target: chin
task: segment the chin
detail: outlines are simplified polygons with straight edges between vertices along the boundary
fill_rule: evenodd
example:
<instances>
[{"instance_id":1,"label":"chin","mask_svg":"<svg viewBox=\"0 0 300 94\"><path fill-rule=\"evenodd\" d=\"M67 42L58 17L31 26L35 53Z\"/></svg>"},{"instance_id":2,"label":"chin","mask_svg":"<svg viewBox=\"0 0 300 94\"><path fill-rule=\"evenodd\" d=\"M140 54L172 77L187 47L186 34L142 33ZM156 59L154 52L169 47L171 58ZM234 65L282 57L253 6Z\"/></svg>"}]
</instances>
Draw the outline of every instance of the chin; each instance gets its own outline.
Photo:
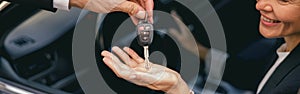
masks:
<instances>
[{"instance_id":1,"label":"chin","mask_svg":"<svg viewBox=\"0 0 300 94\"><path fill-rule=\"evenodd\" d=\"M259 30L260 34L266 38L277 38L280 37L274 34L275 32L276 34L276 31L264 30L260 28Z\"/></svg>"}]
</instances>

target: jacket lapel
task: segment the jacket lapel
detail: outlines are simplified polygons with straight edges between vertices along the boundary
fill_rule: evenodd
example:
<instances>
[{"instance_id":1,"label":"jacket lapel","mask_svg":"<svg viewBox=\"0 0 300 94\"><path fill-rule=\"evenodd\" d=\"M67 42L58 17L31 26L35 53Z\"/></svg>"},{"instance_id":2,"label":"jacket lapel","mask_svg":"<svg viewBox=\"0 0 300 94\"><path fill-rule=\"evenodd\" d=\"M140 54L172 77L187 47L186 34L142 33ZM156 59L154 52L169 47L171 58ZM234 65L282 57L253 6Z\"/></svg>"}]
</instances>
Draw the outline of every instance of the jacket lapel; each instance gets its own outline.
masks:
<instances>
[{"instance_id":1,"label":"jacket lapel","mask_svg":"<svg viewBox=\"0 0 300 94\"><path fill-rule=\"evenodd\" d=\"M289 72L290 71L300 64L299 58L300 54L300 46L298 43L298 45L286 58L277 68L271 76L263 88L261 92L261 94L265 94L270 93L270 91L276 87L281 81Z\"/></svg>"}]
</instances>

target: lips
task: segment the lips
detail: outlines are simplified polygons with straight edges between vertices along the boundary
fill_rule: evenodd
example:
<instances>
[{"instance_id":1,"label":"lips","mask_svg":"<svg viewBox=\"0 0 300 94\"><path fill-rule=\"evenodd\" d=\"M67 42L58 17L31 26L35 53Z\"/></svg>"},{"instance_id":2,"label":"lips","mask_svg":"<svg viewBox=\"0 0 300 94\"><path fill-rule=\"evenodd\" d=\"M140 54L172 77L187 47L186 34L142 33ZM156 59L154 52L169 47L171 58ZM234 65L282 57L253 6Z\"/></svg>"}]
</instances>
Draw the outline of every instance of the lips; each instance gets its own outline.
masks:
<instances>
[{"instance_id":1,"label":"lips","mask_svg":"<svg viewBox=\"0 0 300 94\"><path fill-rule=\"evenodd\" d=\"M275 20L268 18L264 16L262 16L262 20L263 20L270 23L280 23L282 21L276 20Z\"/></svg>"},{"instance_id":2,"label":"lips","mask_svg":"<svg viewBox=\"0 0 300 94\"><path fill-rule=\"evenodd\" d=\"M262 23L267 26L275 26L281 22L281 21L269 18L263 15L262 14L261 21Z\"/></svg>"}]
</instances>

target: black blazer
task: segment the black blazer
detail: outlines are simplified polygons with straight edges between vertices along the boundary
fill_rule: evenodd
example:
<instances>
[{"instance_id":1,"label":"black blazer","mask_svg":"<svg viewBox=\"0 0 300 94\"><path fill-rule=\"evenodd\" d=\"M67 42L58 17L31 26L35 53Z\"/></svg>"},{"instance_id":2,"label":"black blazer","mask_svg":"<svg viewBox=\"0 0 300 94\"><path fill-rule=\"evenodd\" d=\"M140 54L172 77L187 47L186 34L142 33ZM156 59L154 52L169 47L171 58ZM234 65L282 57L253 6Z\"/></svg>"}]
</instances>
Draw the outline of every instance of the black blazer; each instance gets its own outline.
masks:
<instances>
[{"instance_id":1,"label":"black blazer","mask_svg":"<svg viewBox=\"0 0 300 94\"><path fill-rule=\"evenodd\" d=\"M267 66L270 61L273 57L272 55L276 54L276 50L282 43L282 41L278 39L264 39L266 38L259 40L256 42L254 42L248 46L247 47L247 48L235 55L230 54L230 56L227 60L226 63L226 67L224 71L223 80L228 82L237 88L246 90L250 90L254 92L256 92L257 87L259 84L261 79L264 77L265 73L264 71L269 68Z\"/></svg>"},{"instance_id":2,"label":"black blazer","mask_svg":"<svg viewBox=\"0 0 300 94\"><path fill-rule=\"evenodd\" d=\"M35 7L43 9L54 12L54 11L58 10L57 9L53 7L53 0L4 0L7 1L14 3L22 4Z\"/></svg>"},{"instance_id":3,"label":"black blazer","mask_svg":"<svg viewBox=\"0 0 300 94\"><path fill-rule=\"evenodd\" d=\"M263 78L267 72L272 66L274 64L278 57L276 53L276 51L282 43L282 39L277 39L277 41L275 42L267 41L271 44L267 44L267 45L263 43L257 45L261 45L263 47L257 47L254 49L250 49L250 51L257 51L254 53L250 54L250 56L259 54L268 53L263 56L259 56L263 58L255 60L251 59L247 59L245 60L241 58L229 58L229 60L227 60L226 67L224 72L223 79L224 80L230 83L236 87L242 89L251 90L255 93L260 82ZM298 44L298 45L286 58L281 64L274 72L265 85L262 89L260 94L297 94L297 91L299 91L300 85L300 44ZM259 50L259 49L263 49L264 50Z\"/></svg>"},{"instance_id":4,"label":"black blazer","mask_svg":"<svg viewBox=\"0 0 300 94\"><path fill-rule=\"evenodd\" d=\"M285 59L278 67L271 76L262 89L260 93L261 94L297 94L298 91L300 87L300 44L298 44L298 45ZM275 58L272 60L274 64L274 61L278 58ZM268 67L270 68L273 64L272 64Z\"/></svg>"}]
</instances>

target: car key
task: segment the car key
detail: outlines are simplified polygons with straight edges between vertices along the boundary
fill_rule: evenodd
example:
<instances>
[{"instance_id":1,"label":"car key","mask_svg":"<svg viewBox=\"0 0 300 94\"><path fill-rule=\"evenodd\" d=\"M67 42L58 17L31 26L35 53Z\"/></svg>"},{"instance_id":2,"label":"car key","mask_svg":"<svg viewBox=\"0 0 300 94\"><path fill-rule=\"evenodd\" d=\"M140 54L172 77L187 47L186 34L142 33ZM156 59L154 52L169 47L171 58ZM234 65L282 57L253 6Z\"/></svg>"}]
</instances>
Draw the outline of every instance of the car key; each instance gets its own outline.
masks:
<instances>
[{"instance_id":1,"label":"car key","mask_svg":"<svg viewBox=\"0 0 300 94\"><path fill-rule=\"evenodd\" d=\"M139 22L137 26L138 42L140 46L148 46L152 43L153 37L153 26L152 24L148 22L147 17L147 13L145 19L143 19L139 20Z\"/></svg>"},{"instance_id":2,"label":"car key","mask_svg":"<svg viewBox=\"0 0 300 94\"><path fill-rule=\"evenodd\" d=\"M149 59L149 50L148 48L151 43L152 43L153 37L153 26L152 24L148 22L147 16L147 12L146 14L145 17L146 15L145 19L143 19L139 20L139 22L137 26L138 42L140 46L143 46L144 50L145 63L145 67L148 71L151 68L150 63L148 57Z\"/></svg>"}]
</instances>

